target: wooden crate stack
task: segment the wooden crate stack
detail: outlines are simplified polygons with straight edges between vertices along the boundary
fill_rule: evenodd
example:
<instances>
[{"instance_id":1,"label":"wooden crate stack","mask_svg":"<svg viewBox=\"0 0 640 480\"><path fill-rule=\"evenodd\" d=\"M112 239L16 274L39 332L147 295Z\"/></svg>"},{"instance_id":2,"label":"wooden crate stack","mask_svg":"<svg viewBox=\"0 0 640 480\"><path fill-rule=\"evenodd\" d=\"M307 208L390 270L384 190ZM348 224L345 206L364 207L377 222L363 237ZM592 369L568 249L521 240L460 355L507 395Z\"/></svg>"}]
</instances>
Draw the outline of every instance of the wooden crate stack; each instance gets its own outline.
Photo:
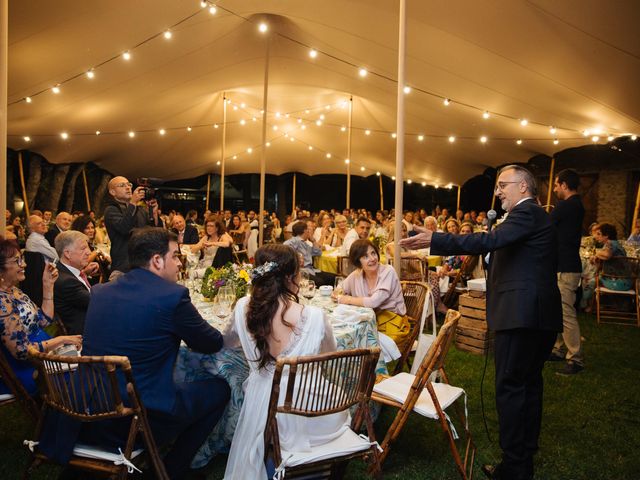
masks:
<instances>
[{"instance_id":1,"label":"wooden crate stack","mask_svg":"<svg viewBox=\"0 0 640 480\"><path fill-rule=\"evenodd\" d=\"M486 319L486 298L483 296L471 295L468 293L459 296L459 310L461 315L456 332L455 344L458 349L470 352L475 354L486 355L493 347L493 332L488 330Z\"/></svg>"}]
</instances>

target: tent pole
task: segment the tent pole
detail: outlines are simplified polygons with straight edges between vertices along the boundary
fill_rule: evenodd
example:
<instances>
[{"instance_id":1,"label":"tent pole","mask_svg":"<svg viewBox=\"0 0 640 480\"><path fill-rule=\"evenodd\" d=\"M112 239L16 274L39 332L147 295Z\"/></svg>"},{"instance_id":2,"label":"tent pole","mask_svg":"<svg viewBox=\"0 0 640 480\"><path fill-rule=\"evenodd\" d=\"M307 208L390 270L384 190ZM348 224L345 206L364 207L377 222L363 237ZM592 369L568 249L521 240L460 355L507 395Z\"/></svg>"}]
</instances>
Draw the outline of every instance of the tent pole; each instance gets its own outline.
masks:
<instances>
[{"instance_id":1,"label":"tent pole","mask_svg":"<svg viewBox=\"0 0 640 480\"><path fill-rule=\"evenodd\" d=\"M494 183L494 187L491 193L492 197L491 206L491 210L494 210L495 204L496 195L495 194L498 182L498 174L496 174L496 179Z\"/></svg>"},{"instance_id":2,"label":"tent pole","mask_svg":"<svg viewBox=\"0 0 640 480\"><path fill-rule=\"evenodd\" d=\"M265 203L265 182L266 160L266 144L268 92L269 72L270 48L270 35L268 35L266 39L265 69L264 74L263 106L262 129L262 142L260 166L260 196L258 217L259 221L259 246L262 246L264 242L264 233L263 229L264 223L264 218L263 214Z\"/></svg>"},{"instance_id":3,"label":"tent pole","mask_svg":"<svg viewBox=\"0 0 640 480\"><path fill-rule=\"evenodd\" d=\"M554 176L555 159L553 156L551 159L548 187L546 206L546 211L549 212L550 210L550 204L551 198L552 186L554 183L554 179L553 174Z\"/></svg>"},{"instance_id":4,"label":"tent pole","mask_svg":"<svg viewBox=\"0 0 640 480\"><path fill-rule=\"evenodd\" d=\"M348 162L346 166L347 168L347 177L346 200L346 208L350 209L351 180L351 154L352 132L352 124L353 102L353 98L354 97L350 96L348 118L348 128L347 151L347 158Z\"/></svg>"},{"instance_id":5,"label":"tent pole","mask_svg":"<svg viewBox=\"0 0 640 480\"><path fill-rule=\"evenodd\" d=\"M381 211L384 211L384 200L383 187L382 174L380 174L379 177L380 197L380 207Z\"/></svg>"},{"instance_id":6,"label":"tent pole","mask_svg":"<svg viewBox=\"0 0 640 480\"><path fill-rule=\"evenodd\" d=\"M458 209L459 211L460 209L461 191L461 186L459 185L458 184L457 198L457 204L456 213Z\"/></svg>"},{"instance_id":7,"label":"tent pole","mask_svg":"<svg viewBox=\"0 0 640 480\"><path fill-rule=\"evenodd\" d=\"M207 174L207 186L206 199L205 212L209 210L209 205L210 189L211 173Z\"/></svg>"},{"instance_id":8,"label":"tent pole","mask_svg":"<svg viewBox=\"0 0 640 480\"><path fill-rule=\"evenodd\" d=\"M7 186L7 95L8 69L8 0L0 0L0 214L0 233L6 235L6 221L5 212L7 208L7 200L6 196Z\"/></svg>"},{"instance_id":9,"label":"tent pole","mask_svg":"<svg viewBox=\"0 0 640 480\"><path fill-rule=\"evenodd\" d=\"M404 168L404 96L405 74L405 54L406 32L406 0L400 0L399 5L399 29L398 52L397 115L396 142L396 169L395 202L394 262L394 267L399 278L401 278L401 251L399 243L401 238L403 211L403 188L404 184L403 180Z\"/></svg>"},{"instance_id":10,"label":"tent pole","mask_svg":"<svg viewBox=\"0 0 640 480\"><path fill-rule=\"evenodd\" d=\"M220 206L219 210L224 212L224 192L225 170L225 161L226 139L226 115L227 107L226 92L223 92L223 118L222 133L221 156L221 162L220 185ZM209 194L207 193L207 199Z\"/></svg>"},{"instance_id":11,"label":"tent pole","mask_svg":"<svg viewBox=\"0 0 640 480\"><path fill-rule=\"evenodd\" d=\"M634 231L635 227L640 211L640 183L639 181L638 187L635 205L630 232L631 235Z\"/></svg>"},{"instance_id":12,"label":"tent pole","mask_svg":"<svg viewBox=\"0 0 640 480\"><path fill-rule=\"evenodd\" d=\"M292 218L295 212L296 202L296 185L297 181L296 172L293 173L293 178L292 183L293 181L292 194Z\"/></svg>"},{"instance_id":13,"label":"tent pole","mask_svg":"<svg viewBox=\"0 0 640 480\"><path fill-rule=\"evenodd\" d=\"M85 171L86 164L84 165L82 169L82 174L85 193L85 196L87 208L87 213L91 211L90 199L88 191L88 184L86 176L86 169Z\"/></svg>"},{"instance_id":14,"label":"tent pole","mask_svg":"<svg viewBox=\"0 0 640 480\"><path fill-rule=\"evenodd\" d=\"M30 216L30 212L26 190L24 176L22 152L21 150L18 154L19 173L20 177L24 206L25 213L27 218ZM6 151L6 146L5 149Z\"/></svg>"}]
</instances>

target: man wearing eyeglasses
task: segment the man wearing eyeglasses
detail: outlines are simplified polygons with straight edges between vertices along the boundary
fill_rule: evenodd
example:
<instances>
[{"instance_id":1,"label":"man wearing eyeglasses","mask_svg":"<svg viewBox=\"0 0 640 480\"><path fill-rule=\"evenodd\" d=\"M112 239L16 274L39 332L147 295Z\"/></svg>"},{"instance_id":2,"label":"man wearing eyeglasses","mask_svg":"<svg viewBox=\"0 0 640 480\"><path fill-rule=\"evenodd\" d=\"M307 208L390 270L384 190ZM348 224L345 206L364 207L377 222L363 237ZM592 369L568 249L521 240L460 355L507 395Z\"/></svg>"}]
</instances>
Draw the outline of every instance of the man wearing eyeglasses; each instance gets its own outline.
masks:
<instances>
[{"instance_id":1,"label":"man wearing eyeglasses","mask_svg":"<svg viewBox=\"0 0 640 480\"><path fill-rule=\"evenodd\" d=\"M110 254L112 261L112 272L109 279L114 280L129 270L127 247L129 236L133 229L148 226L160 226L157 201L153 199L140 206L140 202L144 200L144 187L140 186L132 190L133 185L124 176L117 176L110 180L108 187L110 198L104 212L105 225L111 242L111 249ZM151 218L149 212L151 210Z\"/></svg>"},{"instance_id":2,"label":"man wearing eyeglasses","mask_svg":"<svg viewBox=\"0 0 640 480\"><path fill-rule=\"evenodd\" d=\"M501 464L483 466L484 472L490 479L533 480L533 456L537 450L542 416L543 383L542 372L545 360L549 357L558 332L562 332L562 306L556 278L557 264L556 232L549 216L536 201L537 188L534 176L523 167L512 165L500 169L495 193L507 215L506 219L491 232L462 235L436 233L419 228L420 234L400 241L401 245L412 249L430 246L432 255L470 254L475 255L490 252L487 286L486 312L488 325L495 333L496 404L499 422L500 443L503 453Z\"/></svg>"}]
</instances>

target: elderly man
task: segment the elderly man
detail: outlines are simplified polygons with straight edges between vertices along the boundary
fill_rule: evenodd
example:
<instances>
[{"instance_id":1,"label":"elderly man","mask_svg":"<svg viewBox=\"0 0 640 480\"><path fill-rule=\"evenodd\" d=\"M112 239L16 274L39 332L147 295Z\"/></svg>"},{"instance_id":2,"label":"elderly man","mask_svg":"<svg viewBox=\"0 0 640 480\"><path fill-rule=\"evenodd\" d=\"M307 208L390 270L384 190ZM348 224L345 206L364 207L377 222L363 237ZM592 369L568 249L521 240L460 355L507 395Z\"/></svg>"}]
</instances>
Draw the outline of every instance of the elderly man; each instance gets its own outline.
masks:
<instances>
[{"instance_id":1,"label":"elderly man","mask_svg":"<svg viewBox=\"0 0 640 480\"><path fill-rule=\"evenodd\" d=\"M42 254L47 260L52 261L60 259L55 249L50 245L45 236L47 229L45 222L42 217L35 215L31 215L28 220L28 227L30 232L31 232L26 242L25 250L31 252L37 252Z\"/></svg>"},{"instance_id":2,"label":"elderly man","mask_svg":"<svg viewBox=\"0 0 640 480\"><path fill-rule=\"evenodd\" d=\"M51 226L48 232L46 232L45 237L49 243L51 247L55 247L54 241L56 236L61 232L69 230L71 226L72 220L72 216L67 212L62 211L57 215L55 220L55 224Z\"/></svg>"},{"instance_id":3,"label":"elderly man","mask_svg":"<svg viewBox=\"0 0 640 480\"><path fill-rule=\"evenodd\" d=\"M487 286L486 316L489 328L495 332L494 358L495 362L496 404L498 413L500 443L503 453L502 462L495 466L486 465L482 469L488 477L494 479L529 480L533 478L533 456L537 450L542 417L543 393L542 369L551 352L558 332L562 331L562 314L561 299L556 276L557 266L557 247L556 232L550 217L536 202L537 187L533 175L523 167L512 165L500 169L495 194L500 199L502 207L508 214L505 220L491 232L462 235L436 233L420 228L419 235L400 241L401 245L413 249L431 245L431 254L482 254L490 252Z\"/></svg>"},{"instance_id":4,"label":"elderly man","mask_svg":"<svg viewBox=\"0 0 640 480\"><path fill-rule=\"evenodd\" d=\"M365 217L359 217L354 227L346 234L342 248L342 254L348 257L351 246L356 240L361 239L367 239L369 236L371 226L371 222Z\"/></svg>"},{"instance_id":5,"label":"elderly man","mask_svg":"<svg viewBox=\"0 0 640 480\"><path fill-rule=\"evenodd\" d=\"M436 218L433 216L429 216L425 218L424 223L424 227L428 230L434 232L438 231L438 227Z\"/></svg>"},{"instance_id":6,"label":"elderly man","mask_svg":"<svg viewBox=\"0 0 640 480\"><path fill-rule=\"evenodd\" d=\"M158 205L155 199L151 200L145 205L138 205L144 198L144 187L139 186L132 191L132 185L124 176L117 176L110 180L108 187L110 197L104 211L104 220L108 235L111 241L112 272L110 276L110 280L116 279L128 270L129 266L127 249L127 245L130 234L133 229L151 225L160 226L158 215ZM149 208L152 214L150 219Z\"/></svg>"},{"instance_id":7,"label":"elderly man","mask_svg":"<svg viewBox=\"0 0 640 480\"><path fill-rule=\"evenodd\" d=\"M308 221L299 221L292 228L293 237L283 243L293 248L302 258L301 270L305 272L316 285L333 285L335 280L335 275L315 269L313 265L313 256L320 256L322 252L320 246L313 239L313 231L312 222Z\"/></svg>"},{"instance_id":8,"label":"elderly man","mask_svg":"<svg viewBox=\"0 0 640 480\"><path fill-rule=\"evenodd\" d=\"M183 383L175 382L173 374L178 350L182 340L194 352L213 354L223 347L222 334L204 320L191 302L188 290L176 283L180 266L178 245L175 234L160 228L146 228L133 230L128 247L128 257L131 269L117 281L95 286L85 322L83 355L120 355L129 357L139 394L147 411L150 427L159 446L172 444L164 459L169 479L185 478L193 457L213 429L223 412L230 395L229 387L223 379L214 377ZM84 441L117 450L127 439L117 419L93 423L83 433ZM125 399L127 395L124 383L119 386Z\"/></svg>"},{"instance_id":9,"label":"elderly man","mask_svg":"<svg viewBox=\"0 0 640 480\"><path fill-rule=\"evenodd\" d=\"M178 240L178 244L182 244L191 245L197 244L199 240L198 232L196 227L187 224L183 216L179 214L174 216L172 223L173 231L177 236Z\"/></svg>"},{"instance_id":10,"label":"elderly man","mask_svg":"<svg viewBox=\"0 0 640 480\"><path fill-rule=\"evenodd\" d=\"M58 265L59 277L54 285L54 299L55 311L61 318L69 334L82 334L84 330L85 315L89 305L91 288L87 275L84 270L89 264L88 260L91 253L86 235L81 232L71 230L60 234L55 238L56 250L60 259Z\"/></svg>"}]
</instances>

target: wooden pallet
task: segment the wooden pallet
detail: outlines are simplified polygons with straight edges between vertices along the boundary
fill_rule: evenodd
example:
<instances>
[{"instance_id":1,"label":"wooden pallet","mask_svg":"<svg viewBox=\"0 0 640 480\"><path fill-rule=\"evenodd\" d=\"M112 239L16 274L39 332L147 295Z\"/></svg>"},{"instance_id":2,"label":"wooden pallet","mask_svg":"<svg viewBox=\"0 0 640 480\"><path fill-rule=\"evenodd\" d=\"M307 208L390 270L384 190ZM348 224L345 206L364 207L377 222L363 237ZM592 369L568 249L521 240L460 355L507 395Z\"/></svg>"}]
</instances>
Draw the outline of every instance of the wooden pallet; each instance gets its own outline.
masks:
<instances>
[{"instance_id":1,"label":"wooden pallet","mask_svg":"<svg viewBox=\"0 0 640 480\"><path fill-rule=\"evenodd\" d=\"M486 299L483 297L477 297L465 294L459 297L460 306L459 310L462 315L459 321L456 333L455 345L458 349L470 352L476 354L484 355L493 348L493 332L489 331L486 320Z\"/></svg>"}]
</instances>

